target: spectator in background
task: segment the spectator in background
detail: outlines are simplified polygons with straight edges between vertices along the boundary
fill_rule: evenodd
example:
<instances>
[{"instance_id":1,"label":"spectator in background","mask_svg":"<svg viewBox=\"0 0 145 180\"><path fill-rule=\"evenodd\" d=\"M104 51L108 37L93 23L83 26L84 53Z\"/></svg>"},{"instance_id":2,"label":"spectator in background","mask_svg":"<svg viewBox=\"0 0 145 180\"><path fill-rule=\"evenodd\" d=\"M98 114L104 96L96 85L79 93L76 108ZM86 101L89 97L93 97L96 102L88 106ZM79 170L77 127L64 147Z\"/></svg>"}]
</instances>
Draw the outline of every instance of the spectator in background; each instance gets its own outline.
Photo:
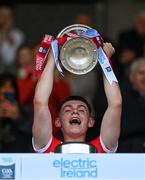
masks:
<instances>
[{"instance_id":1,"label":"spectator in background","mask_svg":"<svg viewBox=\"0 0 145 180\"><path fill-rule=\"evenodd\" d=\"M31 134L32 118L32 113L30 113L30 109L23 107L19 105L18 94L17 83L16 78L11 75L13 74L1 74L0 77L0 152L6 153L9 152L13 153L26 152L31 152Z\"/></svg>"},{"instance_id":2,"label":"spectator in background","mask_svg":"<svg viewBox=\"0 0 145 180\"><path fill-rule=\"evenodd\" d=\"M132 87L132 89L128 92L123 94L122 116L121 136L120 139L119 148L118 152L133 153L145 152L145 58L140 58L135 60L136 61L131 64L129 75L129 79L131 83Z\"/></svg>"},{"instance_id":3,"label":"spectator in background","mask_svg":"<svg viewBox=\"0 0 145 180\"><path fill-rule=\"evenodd\" d=\"M118 46L119 54L119 65L120 63L119 70L119 75L122 80L126 79L128 75L127 74L129 68L128 67L131 62L136 58L144 55L145 41L145 10L140 12L135 16L134 22L134 26L130 29L121 33L119 37L119 48Z\"/></svg>"},{"instance_id":4,"label":"spectator in background","mask_svg":"<svg viewBox=\"0 0 145 180\"><path fill-rule=\"evenodd\" d=\"M15 73L15 64L16 52L18 48L24 41L24 34L18 29L14 26L14 22L13 11L11 7L7 5L1 5L0 8L0 58L2 62L1 63L0 70L1 72L7 70L8 72L8 70L14 73Z\"/></svg>"},{"instance_id":5,"label":"spectator in background","mask_svg":"<svg viewBox=\"0 0 145 180\"><path fill-rule=\"evenodd\" d=\"M18 85L19 90L20 104L27 104L32 105L33 103L33 98L35 89L36 79L34 73L34 53L32 47L28 45L23 45L18 49L17 56L17 63L18 67L17 71Z\"/></svg>"},{"instance_id":6,"label":"spectator in background","mask_svg":"<svg viewBox=\"0 0 145 180\"><path fill-rule=\"evenodd\" d=\"M94 26L94 22L93 24L92 19L90 15L83 13L79 13L81 14L77 14L74 19L74 22L77 24L82 24L87 25L93 28Z\"/></svg>"}]
</instances>

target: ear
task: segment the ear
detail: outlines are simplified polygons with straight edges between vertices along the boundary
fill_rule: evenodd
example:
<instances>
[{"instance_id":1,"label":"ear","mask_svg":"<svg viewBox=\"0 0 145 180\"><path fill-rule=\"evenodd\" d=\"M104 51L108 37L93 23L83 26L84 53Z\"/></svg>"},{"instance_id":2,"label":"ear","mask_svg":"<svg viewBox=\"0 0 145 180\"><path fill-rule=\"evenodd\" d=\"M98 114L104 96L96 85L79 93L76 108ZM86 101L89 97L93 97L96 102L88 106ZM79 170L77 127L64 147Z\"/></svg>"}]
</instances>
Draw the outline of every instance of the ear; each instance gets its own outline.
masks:
<instances>
[{"instance_id":1,"label":"ear","mask_svg":"<svg viewBox=\"0 0 145 180\"><path fill-rule=\"evenodd\" d=\"M55 126L59 128L61 127L61 123L60 118L56 118L55 122Z\"/></svg>"},{"instance_id":2,"label":"ear","mask_svg":"<svg viewBox=\"0 0 145 180\"><path fill-rule=\"evenodd\" d=\"M89 119L88 126L89 127L93 127L95 123L95 120L94 119L90 117Z\"/></svg>"}]
</instances>

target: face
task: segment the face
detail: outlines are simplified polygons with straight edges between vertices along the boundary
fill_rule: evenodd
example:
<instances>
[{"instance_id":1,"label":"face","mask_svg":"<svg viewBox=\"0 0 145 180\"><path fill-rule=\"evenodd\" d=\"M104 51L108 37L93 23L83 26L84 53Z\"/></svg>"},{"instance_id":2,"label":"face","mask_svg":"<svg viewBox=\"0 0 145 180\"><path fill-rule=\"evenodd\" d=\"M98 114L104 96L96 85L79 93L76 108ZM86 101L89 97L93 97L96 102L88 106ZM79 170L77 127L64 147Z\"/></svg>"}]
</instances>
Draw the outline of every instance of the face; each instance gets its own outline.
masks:
<instances>
[{"instance_id":1,"label":"face","mask_svg":"<svg viewBox=\"0 0 145 180\"><path fill-rule=\"evenodd\" d=\"M145 35L145 12L143 13L142 13L139 15L138 16L136 19L135 23L135 27L138 33L142 35Z\"/></svg>"},{"instance_id":2,"label":"face","mask_svg":"<svg viewBox=\"0 0 145 180\"><path fill-rule=\"evenodd\" d=\"M5 95L7 93L15 93L15 91L13 87L11 82L10 81L6 81L2 87L0 89L0 101L3 101L5 98L4 94Z\"/></svg>"},{"instance_id":3,"label":"face","mask_svg":"<svg viewBox=\"0 0 145 180\"><path fill-rule=\"evenodd\" d=\"M0 10L0 26L1 26L6 30L8 30L12 27L13 23L13 15L12 10L8 7L1 7Z\"/></svg>"},{"instance_id":4,"label":"face","mask_svg":"<svg viewBox=\"0 0 145 180\"><path fill-rule=\"evenodd\" d=\"M135 72L132 73L130 77L130 79L134 88L135 89L141 94L145 94L145 64L140 64L135 71Z\"/></svg>"},{"instance_id":5,"label":"face","mask_svg":"<svg viewBox=\"0 0 145 180\"><path fill-rule=\"evenodd\" d=\"M26 65L31 65L33 60L33 53L31 49L26 47L27 48L23 48L19 51L18 58L18 62L21 66Z\"/></svg>"},{"instance_id":6,"label":"face","mask_svg":"<svg viewBox=\"0 0 145 180\"><path fill-rule=\"evenodd\" d=\"M66 134L73 137L78 136L85 136L87 131L88 127L92 127L94 125L94 121L90 116L90 114L87 106L84 102L77 100L72 100L65 103L64 103L60 111L59 117L56 122L57 126L61 127L62 131L64 135Z\"/></svg>"},{"instance_id":7,"label":"face","mask_svg":"<svg viewBox=\"0 0 145 180\"><path fill-rule=\"evenodd\" d=\"M75 23L80 24L84 24L89 26L93 26L91 18L89 15L81 14L83 15L80 15L76 16L75 21Z\"/></svg>"}]
</instances>

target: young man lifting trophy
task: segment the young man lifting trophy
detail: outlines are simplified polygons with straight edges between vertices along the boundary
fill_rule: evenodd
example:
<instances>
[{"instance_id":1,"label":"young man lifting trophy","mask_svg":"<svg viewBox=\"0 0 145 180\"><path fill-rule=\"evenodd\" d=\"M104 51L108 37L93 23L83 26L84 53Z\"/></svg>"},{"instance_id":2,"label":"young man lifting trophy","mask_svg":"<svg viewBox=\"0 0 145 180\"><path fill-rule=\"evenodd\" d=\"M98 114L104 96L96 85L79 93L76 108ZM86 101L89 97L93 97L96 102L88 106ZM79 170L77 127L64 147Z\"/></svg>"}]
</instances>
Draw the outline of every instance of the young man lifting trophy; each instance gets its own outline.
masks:
<instances>
[{"instance_id":1,"label":"young man lifting trophy","mask_svg":"<svg viewBox=\"0 0 145 180\"><path fill-rule=\"evenodd\" d=\"M36 75L39 79L36 87L34 99L34 112L33 135L33 139L32 139L34 150L37 152L44 152L48 153L51 152L74 153L85 153L96 152L100 153L111 152L116 152L120 133L120 127L121 109L122 99L118 83L108 58L114 53L114 49L110 43L103 43L102 37L100 35L96 30L88 26L80 24L75 24L64 28L58 35L56 39L50 35L45 35L42 41L38 52L36 56ZM62 142L53 136L52 127L52 120L50 111L48 105L49 98L52 91L54 78L54 69L57 68L60 74L64 75L63 69L65 68L68 71L77 75L85 74L92 70L96 65L98 61L101 66L104 76L104 88L108 103L108 106L102 120L100 135L89 143L86 143L86 135L88 128L93 127L94 123L94 120L91 115L91 108L88 102L83 97L77 96L71 96L67 98L60 104L58 114L54 124L61 129L64 141Z\"/></svg>"}]
</instances>

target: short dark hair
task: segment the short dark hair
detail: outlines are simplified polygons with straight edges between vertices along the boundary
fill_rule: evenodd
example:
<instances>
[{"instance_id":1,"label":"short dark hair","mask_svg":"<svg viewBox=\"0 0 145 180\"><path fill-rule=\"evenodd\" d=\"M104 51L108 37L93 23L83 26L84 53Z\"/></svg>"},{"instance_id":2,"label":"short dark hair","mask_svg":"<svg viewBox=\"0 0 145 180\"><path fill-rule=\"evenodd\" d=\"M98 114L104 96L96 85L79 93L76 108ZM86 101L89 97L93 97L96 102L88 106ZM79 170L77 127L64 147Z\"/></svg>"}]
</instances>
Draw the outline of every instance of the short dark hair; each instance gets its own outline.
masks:
<instances>
[{"instance_id":1,"label":"short dark hair","mask_svg":"<svg viewBox=\"0 0 145 180\"><path fill-rule=\"evenodd\" d=\"M87 105L90 115L91 113L91 107L87 100L84 98L80 96L68 96L68 97L64 99L58 107L58 112L57 110L58 114L59 114L62 107L64 103L65 103L69 101L74 101L72 100L77 101L81 101Z\"/></svg>"},{"instance_id":2,"label":"short dark hair","mask_svg":"<svg viewBox=\"0 0 145 180\"><path fill-rule=\"evenodd\" d=\"M15 93L14 92L15 99L19 101L19 97L18 86L16 76L11 73L7 72L2 72L4 73L0 73L0 88L2 88L5 84L6 82L10 81L11 84L14 89Z\"/></svg>"}]
</instances>

